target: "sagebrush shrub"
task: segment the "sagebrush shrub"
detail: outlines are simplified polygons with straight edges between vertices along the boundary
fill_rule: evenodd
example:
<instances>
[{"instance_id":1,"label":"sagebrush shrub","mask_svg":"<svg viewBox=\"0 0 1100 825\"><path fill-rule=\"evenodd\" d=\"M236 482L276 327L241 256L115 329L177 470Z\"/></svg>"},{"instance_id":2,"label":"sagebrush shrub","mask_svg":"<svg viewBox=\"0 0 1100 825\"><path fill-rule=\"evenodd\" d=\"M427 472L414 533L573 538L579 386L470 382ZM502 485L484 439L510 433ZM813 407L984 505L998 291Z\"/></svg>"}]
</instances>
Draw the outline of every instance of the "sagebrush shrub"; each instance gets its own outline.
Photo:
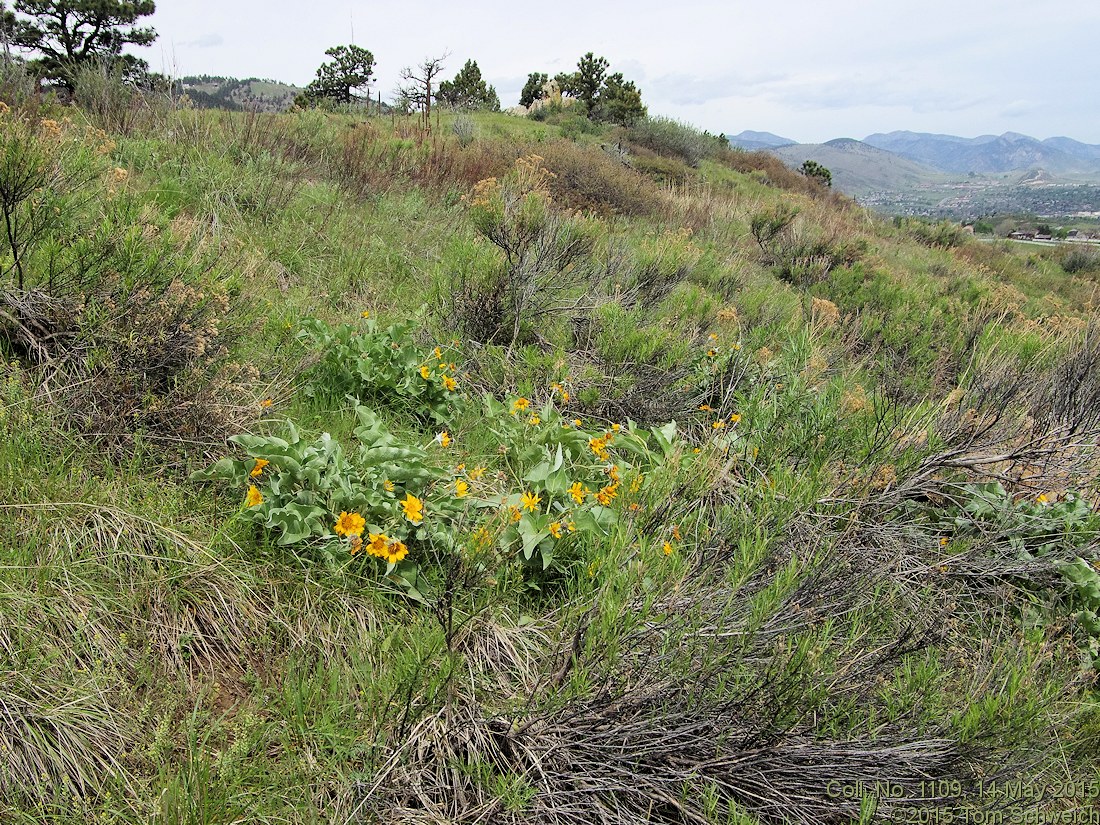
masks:
<instances>
[{"instance_id":1,"label":"sagebrush shrub","mask_svg":"<svg viewBox=\"0 0 1100 825\"><path fill-rule=\"evenodd\" d=\"M45 398L54 400L66 421L115 451L129 449L137 436L181 446L209 444L241 424L251 406L246 400L256 377L249 370L229 365L229 295L219 282L230 264L224 249L194 225L160 226L127 195L129 173L109 162L114 145L103 132L48 120L35 121L7 112L0 135L0 207L9 230L0 239L0 350L39 372Z\"/></svg>"},{"instance_id":2,"label":"sagebrush shrub","mask_svg":"<svg viewBox=\"0 0 1100 825\"><path fill-rule=\"evenodd\" d=\"M705 159L715 157L724 149L728 148L728 142L720 136L712 135L677 120L665 117L647 117L633 124L627 132L628 139L632 142L645 147L663 156L679 158L692 167L697 167Z\"/></svg>"}]
</instances>

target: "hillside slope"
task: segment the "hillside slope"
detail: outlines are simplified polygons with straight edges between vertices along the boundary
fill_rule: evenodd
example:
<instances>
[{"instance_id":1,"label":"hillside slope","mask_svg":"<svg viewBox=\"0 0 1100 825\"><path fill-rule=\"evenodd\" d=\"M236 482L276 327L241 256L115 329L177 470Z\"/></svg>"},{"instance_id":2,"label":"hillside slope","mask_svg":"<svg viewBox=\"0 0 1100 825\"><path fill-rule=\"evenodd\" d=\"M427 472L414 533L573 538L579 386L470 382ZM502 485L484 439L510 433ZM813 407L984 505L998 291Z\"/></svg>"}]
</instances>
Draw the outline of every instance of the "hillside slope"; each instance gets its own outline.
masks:
<instances>
[{"instance_id":1,"label":"hillside slope","mask_svg":"<svg viewBox=\"0 0 1100 825\"><path fill-rule=\"evenodd\" d=\"M1100 466L1100 348L1095 331L1098 261L1081 251L977 243L954 224L880 220L765 153L733 152L703 132L665 121L623 130L544 110L541 121L486 113L419 117L205 111L122 94L118 109L79 110L36 98L0 107L0 185L10 220L0 251L0 821L31 825L257 823L581 825L760 825L913 821L941 809L973 822L993 810L1023 822L1089 815L1092 795L1013 793L1020 788L1092 788L1100 766ZM841 143L837 157L875 152Z\"/></svg>"}]
</instances>

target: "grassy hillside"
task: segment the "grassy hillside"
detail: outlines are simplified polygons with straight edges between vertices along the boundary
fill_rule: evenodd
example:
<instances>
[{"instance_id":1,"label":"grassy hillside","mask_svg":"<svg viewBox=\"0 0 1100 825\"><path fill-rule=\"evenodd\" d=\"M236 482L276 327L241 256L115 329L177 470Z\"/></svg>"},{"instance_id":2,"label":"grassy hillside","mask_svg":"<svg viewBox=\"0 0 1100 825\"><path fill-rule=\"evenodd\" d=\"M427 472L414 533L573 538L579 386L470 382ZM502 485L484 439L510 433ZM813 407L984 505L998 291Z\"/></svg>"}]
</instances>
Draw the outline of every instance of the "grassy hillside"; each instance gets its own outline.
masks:
<instances>
[{"instance_id":1,"label":"grassy hillside","mask_svg":"<svg viewBox=\"0 0 1100 825\"><path fill-rule=\"evenodd\" d=\"M1089 815L1100 779L1100 617L1096 441L1100 426L1100 343L1095 332L1098 262L974 242L950 225L881 221L762 155L721 150L706 136L666 124L610 133L566 112L540 122L489 114L438 119L429 135L403 119L138 108L127 114L0 106L0 196L8 226L0 257L0 820L16 823L477 823L826 823L914 821L924 815Z\"/></svg>"}]
</instances>

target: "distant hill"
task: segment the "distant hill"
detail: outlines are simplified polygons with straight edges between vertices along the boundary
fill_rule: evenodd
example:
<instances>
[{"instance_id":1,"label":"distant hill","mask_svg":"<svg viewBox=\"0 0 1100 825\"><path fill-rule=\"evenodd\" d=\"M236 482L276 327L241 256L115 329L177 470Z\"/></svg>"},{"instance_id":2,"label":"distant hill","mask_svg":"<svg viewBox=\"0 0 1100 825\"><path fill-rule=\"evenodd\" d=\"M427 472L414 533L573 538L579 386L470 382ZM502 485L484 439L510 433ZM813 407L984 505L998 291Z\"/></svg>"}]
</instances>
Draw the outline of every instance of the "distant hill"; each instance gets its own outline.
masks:
<instances>
[{"instance_id":1,"label":"distant hill","mask_svg":"<svg viewBox=\"0 0 1100 825\"><path fill-rule=\"evenodd\" d=\"M832 140L822 144L799 144L776 147L769 150L795 169L808 159L823 165L831 171L835 189L856 196L884 190L908 190L927 183L944 181L946 176L932 168L857 140L844 138Z\"/></svg>"},{"instance_id":2,"label":"distant hill","mask_svg":"<svg viewBox=\"0 0 1100 825\"><path fill-rule=\"evenodd\" d=\"M751 151L768 149L795 144L796 141L767 132L746 130L736 135L725 135L731 146Z\"/></svg>"},{"instance_id":3,"label":"distant hill","mask_svg":"<svg viewBox=\"0 0 1100 825\"><path fill-rule=\"evenodd\" d=\"M303 89L274 80L255 78L239 79L230 77L199 75L180 78L183 90L199 108L216 108L234 110L254 110L272 112L280 112L290 108L295 98Z\"/></svg>"},{"instance_id":4,"label":"distant hill","mask_svg":"<svg viewBox=\"0 0 1100 825\"><path fill-rule=\"evenodd\" d=\"M1062 137L1051 138L1043 141L1019 133L1007 132L999 136L985 135L974 138L904 131L871 134L864 139L865 143L948 173L1001 174L1041 169L1055 175L1100 176L1100 148Z\"/></svg>"}]
</instances>

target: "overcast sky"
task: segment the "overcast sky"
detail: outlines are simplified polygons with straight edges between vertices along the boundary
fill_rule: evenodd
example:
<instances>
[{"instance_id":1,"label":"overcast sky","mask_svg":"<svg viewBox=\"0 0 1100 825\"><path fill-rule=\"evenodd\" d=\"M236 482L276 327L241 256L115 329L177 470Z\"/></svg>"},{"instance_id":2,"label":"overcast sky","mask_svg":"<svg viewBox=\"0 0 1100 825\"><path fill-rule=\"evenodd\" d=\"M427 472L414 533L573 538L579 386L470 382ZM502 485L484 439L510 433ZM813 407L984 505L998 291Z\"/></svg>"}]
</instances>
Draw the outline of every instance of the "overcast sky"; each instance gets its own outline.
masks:
<instances>
[{"instance_id":1,"label":"overcast sky","mask_svg":"<svg viewBox=\"0 0 1100 825\"><path fill-rule=\"evenodd\" d=\"M304 86L311 78L329 46L354 42L374 52L379 88L388 99L402 67L449 51L446 76L451 77L468 57L476 60L506 107L515 104L528 72L571 70L582 53L592 50L639 85L651 114L673 116L714 132L769 131L806 143L897 130L940 132L968 136L1015 131L1041 138L1062 135L1100 144L1100 2L1046 3L1029 0L781 0L774 2L683 0L612 2L569 0L535 3L524 0L365 2L359 0L159 0L152 21L160 36L155 45L140 51L154 68L173 73L268 77Z\"/></svg>"}]
</instances>

